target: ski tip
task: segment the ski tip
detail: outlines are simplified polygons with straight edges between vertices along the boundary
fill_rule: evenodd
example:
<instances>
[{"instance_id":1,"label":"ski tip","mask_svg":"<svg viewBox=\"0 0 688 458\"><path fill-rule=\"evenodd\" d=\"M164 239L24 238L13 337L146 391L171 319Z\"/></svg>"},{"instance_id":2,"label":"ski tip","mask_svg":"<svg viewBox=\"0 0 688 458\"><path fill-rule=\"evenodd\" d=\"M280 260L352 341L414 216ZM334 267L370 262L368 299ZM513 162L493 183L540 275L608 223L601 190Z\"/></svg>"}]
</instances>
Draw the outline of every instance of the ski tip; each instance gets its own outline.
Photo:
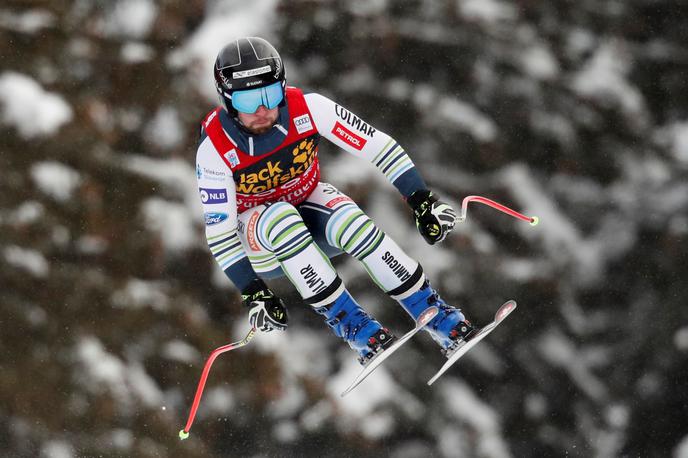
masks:
<instances>
[{"instance_id":1,"label":"ski tip","mask_svg":"<svg viewBox=\"0 0 688 458\"><path fill-rule=\"evenodd\" d=\"M189 436L189 432L184 431L184 429L183 429L179 431L179 436L180 440L184 440L188 438Z\"/></svg>"},{"instance_id":2,"label":"ski tip","mask_svg":"<svg viewBox=\"0 0 688 458\"><path fill-rule=\"evenodd\" d=\"M503 304L497 312L495 316L495 322L500 322L514 310L517 308L517 303L513 300L509 300Z\"/></svg>"}]
</instances>

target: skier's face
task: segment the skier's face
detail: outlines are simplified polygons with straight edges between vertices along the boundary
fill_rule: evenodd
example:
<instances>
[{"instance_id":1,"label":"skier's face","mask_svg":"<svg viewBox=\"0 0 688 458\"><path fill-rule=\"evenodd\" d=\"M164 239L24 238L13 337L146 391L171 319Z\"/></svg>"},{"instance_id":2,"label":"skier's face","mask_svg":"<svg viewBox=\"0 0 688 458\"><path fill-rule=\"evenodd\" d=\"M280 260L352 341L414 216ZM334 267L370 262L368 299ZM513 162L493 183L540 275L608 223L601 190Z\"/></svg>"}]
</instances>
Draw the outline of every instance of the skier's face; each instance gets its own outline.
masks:
<instances>
[{"instance_id":1,"label":"skier's face","mask_svg":"<svg viewBox=\"0 0 688 458\"><path fill-rule=\"evenodd\" d=\"M255 113L246 113L238 112L238 116L239 120L247 130L255 134L261 134L269 131L276 122L278 117L278 108L268 109L262 104L256 111Z\"/></svg>"}]
</instances>

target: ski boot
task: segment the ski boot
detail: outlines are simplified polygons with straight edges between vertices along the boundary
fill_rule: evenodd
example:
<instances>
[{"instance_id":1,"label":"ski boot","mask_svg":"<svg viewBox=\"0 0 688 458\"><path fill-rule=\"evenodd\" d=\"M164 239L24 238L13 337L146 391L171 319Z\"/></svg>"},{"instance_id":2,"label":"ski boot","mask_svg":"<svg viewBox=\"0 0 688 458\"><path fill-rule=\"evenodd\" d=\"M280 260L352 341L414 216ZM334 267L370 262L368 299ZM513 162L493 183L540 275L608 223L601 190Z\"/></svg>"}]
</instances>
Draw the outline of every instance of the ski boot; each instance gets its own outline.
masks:
<instances>
[{"instance_id":1,"label":"ski boot","mask_svg":"<svg viewBox=\"0 0 688 458\"><path fill-rule=\"evenodd\" d=\"M439 313L425 327L435 341L440 345L442 354L448 358L460 346L476 334L479 329L473 326L465 317L460 309L448 305L430 285L426 279L420 290L408 297L399 301L404 309L415 319L430 306L435 306L439 307Z\"/></svg>"},{"instance_id":2,"label":"ski boot","mask_svg":"<svg viewBox=\"0 0 688 458\"><path fill-rule=\"evenodd\" d=\"M396 337L363 310L350 294L345 290L340 297L330 304L314 309L318 313L325 316L327 325L331 328L336 335L346 341L358 354L358 360L361 365L365 366L395 341Z\"/></svg>"}]
</instances>

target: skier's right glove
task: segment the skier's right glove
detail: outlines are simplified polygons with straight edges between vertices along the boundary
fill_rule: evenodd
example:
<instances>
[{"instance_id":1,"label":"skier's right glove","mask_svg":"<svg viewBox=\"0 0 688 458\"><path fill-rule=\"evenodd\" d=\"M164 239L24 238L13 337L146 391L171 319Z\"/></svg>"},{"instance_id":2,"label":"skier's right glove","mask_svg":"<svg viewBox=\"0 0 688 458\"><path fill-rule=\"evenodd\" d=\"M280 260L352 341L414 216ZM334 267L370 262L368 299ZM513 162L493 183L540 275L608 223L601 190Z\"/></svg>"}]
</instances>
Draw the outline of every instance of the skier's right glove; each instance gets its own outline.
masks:
<instances>
[{"instance_id":1,"label":"skier's right glove","mask_svg":"<svg viewBox=\"0 0 688 458\"><path fill-rule=\"evenodd\" d=\"M269 332L273 330L286 330L288 321L287 311L282 300L276 296L265 284L262 280L253 280L251 284L242 292L242 299L243 303L249 310L249 322L252 327L264 332Z\"/></svg>"},{"instance_id":2,"label":"skier's right glove","mask_svg":"<svg viewBox=\"0 0 688 458\"><path fill-rule=\"evenodd\" d=\"M430 190L418 190L408 197L407 202L412 209L418 230L428 244L433 245L444 240L454 227L457 220L457 216L454 210L448 204L441 202Z\"/></svg>"}]
</instances>

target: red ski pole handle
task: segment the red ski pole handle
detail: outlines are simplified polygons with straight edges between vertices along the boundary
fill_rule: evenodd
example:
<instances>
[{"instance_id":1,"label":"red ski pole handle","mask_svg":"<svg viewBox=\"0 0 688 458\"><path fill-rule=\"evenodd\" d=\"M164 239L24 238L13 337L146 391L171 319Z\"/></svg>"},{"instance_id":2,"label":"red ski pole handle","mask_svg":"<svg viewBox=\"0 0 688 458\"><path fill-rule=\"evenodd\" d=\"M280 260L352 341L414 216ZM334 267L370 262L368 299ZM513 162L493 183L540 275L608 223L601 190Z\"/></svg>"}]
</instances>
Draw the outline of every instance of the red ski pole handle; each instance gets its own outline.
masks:
<instances>
[{"instance_id":1,"label":"red ski pole handle","mask_svg":"<svg viewBox=\"0 0 688 458\"><path fill-rule=\"evenodd\" d=\"M179 436L181 440L183 440L189 437L189 432L195 417L203 392L211 367L214 361L220 354L239 348L248 344L252 339L256 333L257 330L254 326L243 339L220 347L216 349L211 353L206 362L199 382L197 388L189 416L185 427L179 431Z\"/></svg>"},{"instance_id":2,"label":"red ski pole handle","mask_svg":"<svg viewBox=\"0 0 688 458\"><path fill-rule=\"evenodd\" d=\"M465 221L467 216L467 207L470 202L478 202L487 205L511 216L524 221L528 222L533 226L538 225L539 219L537 216L526 216L506 206L484 197L474 195L465 197L462 203L461 215L458 217L458 221L461 222Z\"/></svg>"}]
</instances>

